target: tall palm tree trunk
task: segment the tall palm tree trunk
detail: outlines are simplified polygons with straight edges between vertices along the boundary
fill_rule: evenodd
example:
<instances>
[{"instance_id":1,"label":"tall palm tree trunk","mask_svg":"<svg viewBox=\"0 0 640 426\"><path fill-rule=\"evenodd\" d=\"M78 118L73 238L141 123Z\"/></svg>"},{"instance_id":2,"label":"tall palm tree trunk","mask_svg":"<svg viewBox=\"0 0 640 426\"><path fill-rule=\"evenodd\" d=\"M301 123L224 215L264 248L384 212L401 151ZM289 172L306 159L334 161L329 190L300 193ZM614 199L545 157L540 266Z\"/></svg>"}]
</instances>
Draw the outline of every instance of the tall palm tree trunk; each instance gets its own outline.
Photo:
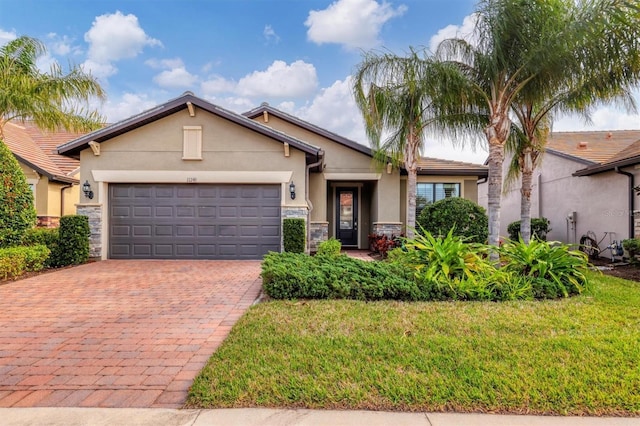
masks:
<instances>
[{"instance_id":1,"label":"tall palm tree trunk","mask_svg":"<svg viewBox=\"0 0 640 426\"><path fill-rule=\"evenodd\" d=\"M418 149L420 141L418 136L415 131L410 131L408 137L408 142L405 146L404 159L405 157L405 167L408 173L407 184L407 198L408 202L406 218L406 234L408 238L413 238L416 225L416 207L417 185L417 162L416 153Z\"/></svg>"},{"instance_id":2,"label":"tall palm tree trunk","mask_svg":"<svg viewBox=\"0 0 640 426\"><path fill-rule=\"evenodd\" d=\"M531 199L533 175L533 169L530 164L530 161L528 166L527 164L527 160L525 160L525 164L521 174L522 183L521 181L521 201L520 224L520 234L523 240L527 245L530 241L531 235Z\"/></svg>"},{"instance_id":3,"label":"tall palm tree trunk","mask_svg":"<svg viewBox=\"0 0 640 426\"><path fill-rule=\"evenodd\" d=\"M490 121L490 125L484 130L489 144L488 177L488 213L489 229L488 242L490 246L498 247L500 234L500 215L503 178L504 148L509 134L511 122L507 114L507 108L500 108L493 105L494 113L491 114ZM497 260L499 254L495 251L491 251L490 256L491 260Z\"/></svg>"}]
</instances>

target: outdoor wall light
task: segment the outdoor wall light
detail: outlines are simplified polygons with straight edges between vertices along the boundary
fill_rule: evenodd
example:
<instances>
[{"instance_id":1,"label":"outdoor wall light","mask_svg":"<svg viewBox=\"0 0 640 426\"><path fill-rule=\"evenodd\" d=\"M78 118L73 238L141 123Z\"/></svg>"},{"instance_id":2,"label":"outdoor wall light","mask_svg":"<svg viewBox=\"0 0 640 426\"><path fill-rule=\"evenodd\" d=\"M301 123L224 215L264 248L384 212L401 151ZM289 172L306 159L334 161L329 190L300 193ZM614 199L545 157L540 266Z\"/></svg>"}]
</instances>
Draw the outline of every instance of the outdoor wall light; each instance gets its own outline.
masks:
<instances>
[{"instance_id":1,"label":"outdoor wall light","mask_svg":"<svg viewBox=\"0 0 640 426\"><path fill-rule=\"evenodd\" d=\"M82 186L82 190L86 198L93 199L94 195L93 190L92 192L91 186L88 181L87 179L84 184Z\"/></svg>"},{"instance_id":2,"label":"outdoor wall light","mask_svg":"<svg viewBox=\"0 0 640 426\"><path fill-rule=\"evenodd\" d=\"M289 188L290 196L292 200L296 198L295 187L295 183L294 185L293 181L292 181L289 186Z\"/></svg>"}]
</instances>

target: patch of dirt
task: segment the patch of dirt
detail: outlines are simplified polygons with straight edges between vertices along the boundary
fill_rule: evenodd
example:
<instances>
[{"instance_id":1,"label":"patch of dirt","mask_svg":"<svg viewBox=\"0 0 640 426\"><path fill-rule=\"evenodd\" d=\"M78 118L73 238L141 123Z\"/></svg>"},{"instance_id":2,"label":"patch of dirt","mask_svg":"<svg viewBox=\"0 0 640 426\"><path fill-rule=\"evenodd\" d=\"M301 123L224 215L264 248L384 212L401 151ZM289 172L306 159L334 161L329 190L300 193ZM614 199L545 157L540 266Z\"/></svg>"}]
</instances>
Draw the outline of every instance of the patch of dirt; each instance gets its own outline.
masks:
<instances>
[{"instance_id":1,"label":"patch of dirt","mask_svg":"<svg viewBox=\"0 0 640 426\"><path fill-rule=\"evenodd\" d=\"M611 260L606 258L597 258L595 259L589 259L592 264L600 269L603 274L625 279L633 281L640 282L640 267L638 266L632 265L627 262L611 262Z\"/></svg>"}]
</instances>

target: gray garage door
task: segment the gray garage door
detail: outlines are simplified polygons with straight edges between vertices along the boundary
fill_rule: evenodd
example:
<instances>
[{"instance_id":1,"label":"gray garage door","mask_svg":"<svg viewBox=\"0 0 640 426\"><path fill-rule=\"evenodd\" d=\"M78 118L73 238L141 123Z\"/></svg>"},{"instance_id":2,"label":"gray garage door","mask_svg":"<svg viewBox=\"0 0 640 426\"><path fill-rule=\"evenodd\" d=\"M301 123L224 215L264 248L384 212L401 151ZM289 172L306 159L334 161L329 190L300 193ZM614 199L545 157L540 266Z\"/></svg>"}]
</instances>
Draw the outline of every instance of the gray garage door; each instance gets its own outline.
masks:
<instances>
[{"instance_id":1,"label":"gray garage door","mask_svg":"<svg viewBox=\"0 0 640 426\"><path fill-rule=\"evenodd\" d=\"M269 251L280 251L280 185L224 185L202 184L109 184L109 257L113 259L259 259Z\"/></svg>"}]
</instances>

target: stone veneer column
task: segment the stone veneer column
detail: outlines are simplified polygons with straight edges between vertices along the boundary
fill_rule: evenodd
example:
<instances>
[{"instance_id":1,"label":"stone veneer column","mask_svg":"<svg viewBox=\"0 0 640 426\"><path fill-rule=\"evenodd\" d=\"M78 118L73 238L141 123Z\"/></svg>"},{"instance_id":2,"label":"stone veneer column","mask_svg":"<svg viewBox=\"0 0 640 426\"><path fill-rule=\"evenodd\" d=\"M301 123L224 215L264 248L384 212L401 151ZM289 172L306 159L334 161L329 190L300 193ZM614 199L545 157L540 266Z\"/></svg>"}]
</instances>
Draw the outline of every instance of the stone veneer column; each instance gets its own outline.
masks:
<instances>
[{"instance_id":1,"label":"stone veneer column","mask_svg":"<svg viewBox=\"0 0 640 426\"><path fill-rule=\"evenodd\" d=\"M402 222L373 222L373 233L379 235L386 235L387 237L391 237L400 236L402 232Z\"/></svg>"},{"instance_id":2,"label":"stone veneer column","mask_svg":"<svg viewBox=\"0 0 640 426\"><path fill-rule=\"evenodd\" d=\"M329 223L325 221L310 221L310 242L309 246L311 252L317 251L318 245L323 241L329 240L328 239L329 228L328 230Z\"/></svg>"},{"instance_id":3,"label":"stone veneer column","mask_svg":"<svg viewBox=\"0 0 640 426\"><path fill-rule=\"evenodd\" d=\"M90 232L90 258L101 258L102 252L102 205L95 205L77 205L77 214L86 216L88 217Z\"/></svg>"},{"instance_id":4,"label":"stone veneer column","mask_svg":"<svg viewBox=\"0 0 640 426\"><path fill-rule=\"evenodd\" d=\"M633 211L634 221L634 238L640 238L640 211Z\"/></svg>"}]
</instances>

